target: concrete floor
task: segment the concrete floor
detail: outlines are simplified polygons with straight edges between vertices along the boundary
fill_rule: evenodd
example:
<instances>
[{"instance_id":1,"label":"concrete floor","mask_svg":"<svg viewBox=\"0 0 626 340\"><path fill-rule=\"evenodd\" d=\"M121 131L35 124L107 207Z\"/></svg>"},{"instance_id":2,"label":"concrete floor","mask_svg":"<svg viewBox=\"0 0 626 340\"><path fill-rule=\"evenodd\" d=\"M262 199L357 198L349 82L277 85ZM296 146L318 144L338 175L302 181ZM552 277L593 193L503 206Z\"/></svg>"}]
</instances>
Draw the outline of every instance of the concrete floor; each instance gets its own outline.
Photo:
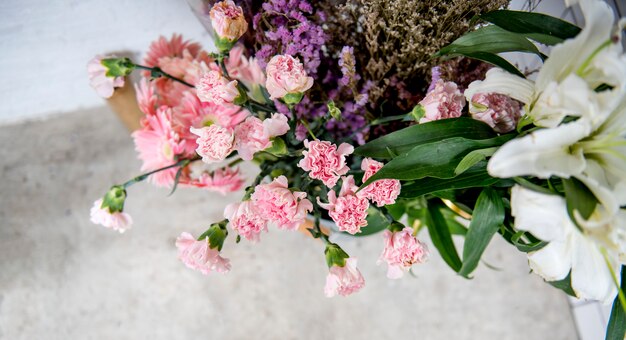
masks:
<instances>
[{"instance_id":1,"label":"concrete floor","mask_svg":"<svg viewBox=\"0 0 626 340\"><path fill-rule=\"evenodd\" d=\"M237 200L240 195L221 196L191 189L180 190L171 198L166 191L142 184L131 187L126 209L136 221L133 229L122 235L91 224L88 219L91 204L113 183L121 182L137 173L139 166L129 134L107 108L63 115L47 120L0 127L0 334L1 339L388 339L573 339L577 338L566 296L530 273L524 256L499 239L493 241L486 254L487 263L503 269L497 272L481 265L473 280L466 280L454 274L436 254L417 270L417 277L408 276L398 282L385 279L385 267L375 265L382 246L380 237L353 239L343 242L346 251L360 259L359 265L367 281L365 289L352 297L327 299L322 295L326 272L322 244L295 232L269 231L256 246L229 238L225 253L232 261L233 269L228 275L205 276L187 269L177 260L174 239L181 231L188 230L197 234L219 217L226 202Z\"/></svg>"}]
</instances>

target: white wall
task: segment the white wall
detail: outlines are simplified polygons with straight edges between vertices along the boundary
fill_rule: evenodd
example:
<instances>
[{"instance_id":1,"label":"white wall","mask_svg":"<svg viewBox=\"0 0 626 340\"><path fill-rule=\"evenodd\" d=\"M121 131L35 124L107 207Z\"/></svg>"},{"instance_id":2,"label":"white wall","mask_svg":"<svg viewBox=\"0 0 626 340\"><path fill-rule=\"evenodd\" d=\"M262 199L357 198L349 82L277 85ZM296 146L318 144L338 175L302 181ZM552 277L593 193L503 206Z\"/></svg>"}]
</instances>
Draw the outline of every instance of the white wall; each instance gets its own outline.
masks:
<instances>
[{"instance_id":1,"label":"white wall","mask_svg":"<svg viewBox=\"0 0 626 340\"><path fill-rule=\"evenodd\" d=\"M1 0L0 5L0 96L0 122L14 121L26 118L42 117L53 113L103 105L103 100L97 96L88 84L85 64L96 54L118 51L132 52L139 56L147 50L149 43L160 35L170 36L173 32L182 33L184 37L198 41L208 48L210 44L208 35L196 19L184 0L58 0L54 1L40 0Z\"/></svg>"}]
</instances>

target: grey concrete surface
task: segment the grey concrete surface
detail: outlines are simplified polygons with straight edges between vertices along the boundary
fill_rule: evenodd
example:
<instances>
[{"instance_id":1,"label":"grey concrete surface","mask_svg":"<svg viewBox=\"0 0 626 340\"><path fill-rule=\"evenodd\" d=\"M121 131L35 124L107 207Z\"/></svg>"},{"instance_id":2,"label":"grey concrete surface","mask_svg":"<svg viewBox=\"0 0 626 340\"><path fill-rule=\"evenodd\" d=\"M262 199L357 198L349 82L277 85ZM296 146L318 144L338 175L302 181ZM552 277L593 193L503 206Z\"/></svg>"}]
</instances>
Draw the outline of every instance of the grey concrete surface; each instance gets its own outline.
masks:
<instances>
[{"instance_id":1,"label":"grey concrete surface","mask_svg":"<svg viewBox=\"0 0 626 340\"><path fill-rule=\"evenodd\" d=\"M327 299L322 293L326 273L322 244L298 233L272 230L256 246L245 242L235 245L232 237L227 242L225 253L234 267L229 274L205 276L187 269L177 260L174 239L183 230L197 234L219 217L226 202L238 199L239 195L220 196L192 189L180 190L170 198L165 191L143 183L130 188L126 210L135 218L134 228L122 235L89 223L89 207L112 183L121 182L137 173L139 166L130 137L111 112L104 108L64 115L48 120L0 127L0 339L434 339L576 339L576 334L566 297L529 272L525 257L499 239L492 241L486 255L487 262L503 270L495 271L480 265L473 281L457 277L435 253L430 262L419 267L416 276L393 282L385 278L385 266L375 265L383 244L378 236L346 241L343 245L351 255L357 257L367 283L362 292L347 298Z\"/></svg>"}]
</instances>

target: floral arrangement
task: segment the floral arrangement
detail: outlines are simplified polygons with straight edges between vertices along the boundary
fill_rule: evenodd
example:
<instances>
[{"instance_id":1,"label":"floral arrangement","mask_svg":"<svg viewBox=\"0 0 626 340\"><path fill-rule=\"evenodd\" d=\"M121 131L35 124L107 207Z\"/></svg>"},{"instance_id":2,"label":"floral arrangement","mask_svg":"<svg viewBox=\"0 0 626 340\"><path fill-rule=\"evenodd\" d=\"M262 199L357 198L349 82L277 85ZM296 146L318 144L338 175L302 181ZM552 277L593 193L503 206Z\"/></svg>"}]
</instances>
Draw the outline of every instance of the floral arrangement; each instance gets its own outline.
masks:
<instances>
[{"instance_id":1,"label":"floral arrangement","mask_svg":"<svg viewBox=\"0 0 626 340\"><path fill-rule=\"evenodd\" d=\"M205 273L230 271L231 263L224 255L224 240L233 232L237 241L260 242L269 229L304 230L323 242L329 271L324 292L328 296L355 294L366 284L355 259L330 237L335 233L359 236L382 233L380 262L388 266L387 276L394 280L429 258L430 249L417 237L424 228L447 265L460 275L470 278L489 242L496 233L528 256L530 269L552 285L578 298L614 302L607 338L624 338L626 302L623 292L622 267L626 261L626 59L621 42L624 18L616 25L611 7L598 0L577 0L586 21L584 29L544 14L505 10L507 1L375 1L309 2L302 0L228 1L202 2L198 12L214 37L217 53L209 53L178 35L158 39L151 46L142 64L112 56L98 56L87 65L92 85L101 96L109 98L133 70L142 70L142 80L136 85L138 105L144 114L140 129L132 133L144 174L113 187L92 206L91 221L120 232L130 229L132 218L123 210L129 186L144 180L174 191L178 186L199 188L223 194L243 190L243 198L226 206L223 221L216 221L197 237L185 231L176 241L180 259L187 267ZM522 72L497 54L504 52L532 53L544 61L540 69ZM259 174L248 187L237 165L250 160L259 166ZM452 240L452 235L464 237L461 255Z\"/></svg>"}]
</instances>

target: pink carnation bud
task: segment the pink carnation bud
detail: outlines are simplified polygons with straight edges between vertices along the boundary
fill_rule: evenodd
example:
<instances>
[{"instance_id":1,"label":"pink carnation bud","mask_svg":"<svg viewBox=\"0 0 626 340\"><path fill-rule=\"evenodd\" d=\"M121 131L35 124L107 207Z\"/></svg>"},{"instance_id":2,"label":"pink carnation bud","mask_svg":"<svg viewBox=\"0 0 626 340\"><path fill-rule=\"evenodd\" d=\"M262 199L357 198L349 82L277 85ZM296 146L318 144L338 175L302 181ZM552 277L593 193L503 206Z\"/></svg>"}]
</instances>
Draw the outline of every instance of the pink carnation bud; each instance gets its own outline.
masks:
<instances>
[{"instance_id":1,"label":"pink carnation bud","mask_svg":"<svg viewBox=\"0 0 626 340\"><path fill-rule=\"evenodd\" d=\"M401 189L400 182L399 180L391 179L381 179L383 180L378 180L370 184L357 193L362 197L365 197L375 203L379 207L395 203ZM361 165L361 169L365 171L363 178L363 182L367 181L374 174L383 167L383 163L374 160L370 158L364 158Z\"/></svg>"},{"instance_id":2,"label":"pink carnation bud","mask_svg":"<svg viewBox=\"0 0 626 340\"><path fill-rule=\"evenodd\" d=\"M224 160L232 151L234 146L234 134L232 129L225 128L215 124L211 125L211 126L198 129L191 127L189 131L198 136L196 142L198 146L196 150L197 154L200 155L205 163L211 163Z\"/></svg>"},{"instance_id":3,"label":"pink carnation bud","mask_svg":"<svg viewBox=\"0 0 626 340\"><path fill-rule=\"evenodd\" d=\"M497 133L506 133L514 130L521 116L522 107L521 103L505 95L494 93L477 93L471 97L470 113L473 118L484 122L493 128Z\"/></svg>"},{"instance_id":4,"label":"pink carnation bud","mask_svg":"<svg viewBox=\"0 0 626 340\"><path fill-rule=\"evenodd\" d=\"M313 78L308 76L301 62L297 59L289 55L275 55L268 63L266 69L267 80L266 81L266 87L271 99L283 98L288 94L300 94L305 92L313 86Z\"/></svg>"},{"instance_id":5,"label":"pink carnation bud","mask_svg":"<svg viewBox=\"0 0 626 340\"><path fill-rule=\"evenodd\" d=\"M271 117L264 120L263 122L264 134L270 138L280 136L286 134L290 129L287 116L281 113L273 113Z\"/></svg>"},{"instance_id":6,"label":"pink carnation bud","mask_svg":"<svg viewBox=\"0 0 626 340\"><path fill-rule=\"evenodd\" d=\"M334 187L340 177L348 172L349 168L346 163L346 156L350 155L354 150L353 146L343 142L339 147L328 141L320 141L316 140L312 141L305 140L304 144L308 151L303 151L303 158L299 161L298 166L304 170L309 172L309 177L320 180L329 187Z\"/></svg>"},{"instance_id":7,"label":"pink carnation bud","mask_svg":"<svg viewBox=\"0 0 626 340\"><path fill-rule=\"evenodd\" d=\"M216 249L211 249L208 238L200 241L196 240L192 235L184 231L176 240L176 246L178 249L178 254L179 258L187 267L201 272L206 275L211 272L214 271L221 273L227 273L231 268L230 261L227 259L220 256L220 252Z\"/></svg>"},{"instance_id":8,"label":"pink carnation bud","mask_svg":"<svg viewBox=\"0 0 626 340\"><path fill-rule=\"evenodd\" d=\"M211 9L209 14L211 19L212 26L219 38L225 39L231 41L235 41L241 37L248 30L248 24L245 19L243 11L241 7L236 5L232 0L227 0L216 3Z\"/></svg>"},{"instance_id":9,"label":"pink carnation bud","mask_svg":"<svg viewBox=\"0 0 626 340\"><path fill-rule=\"evenodd\" d=\"M394 232L385 229L384 233L385 247L378 262L379 264L385 261L388 265L387 277L391 279L397 279L402 277L405 271L408 271L413 264L418 263L423 263L428 259L429 253L427 246L417 239L413 234L413 229L409 227L405 227L402 231Z\"/></svg>"},{"instance_id":10,"label":"pink carnation bud","mask_svg":"<svg viewBox=\"0 0 626 340\"><path fill-rule=\"evenodd\" d=\"M257 185L251 198L262 217L275 224L281 229L296 230L304 221L308 212L313 211L313 205L307 198L306 192L292 191L288 188L288 182L286 176L279 176L270 183Z\"/></svg>"},{"instance_id":11,"label":"pink carnation bud","mask_svg":"<svg viewBox=\"0 0 626 340\"><path fill-rule=\"evenodd\" d=\"M268 221L263 218L258 212L256 207L252 201L247 201L232 203L227 206L224 211L224 217L229 220L230 226L241 236L254 243L259 242L261 231L267 231L267 227Z\"/></svg>"},{"instance_id":12,"label":"pink carnation bud","mask_svg":"<svg viewBox=\"0 0 626 340\"><path fill-rule=\"evenodd\" d=\"M124 77L119 76L117 77L110 77L106 75L108 69L102 64L102 60L108 58L115 58L112 56L105 57L101 56L96 56L88 63L87 68L90 84L96 91L98 95L104 98L110 98L113 94L115 88L123 87L125 82Z\"/></svg>"},{"instance_id":13,"label":"pink carnation bud","mask_svg":"<svg viewBox=\"0 0 626 340\"><path fill-rule=\"evenodd\" d=\"M366 219L368 214L369 203L367 198L355 194L358 189L354 181L353 176L343 177L342 185L338 198L333 190L329 191L328 196L329 203L322 203L318 196L317 201L320 207L329 211L329 215L336 224L339 230L354 234L361 232L361 228L367 226L368 223Z\"/></svg>"},{"instance_id":14,"label":"pink carnation bud","mask_svg":"<svg viewBox=\"0 0 626 340\"><path fill-rule=\"evenodd\" d=\"M228 81L219 71L212 70L202 75L197 84L196 85L197 96L202 101L220 105L225 103L232 104L240 94L237 88L237 80Z\"/></svg>"},{"instance_id":15,"label":"pink carnation bud","mask_svg":"<svg viewBox=\"0 0 626 340\"><path fill-rule=\"evenodd\" d=\"M422 105L425 111L425 115L420 119L419 123L423 123L443 119L460 117L462 114L462 110L465 105L465 99L463 95L459 90L457 85L453 82L446 82L440 79L436 83L434 89L428 93L424 99L418 104Z\"/></svg>"},{"instance_id":16,"label":"pink carnation bud","mask_svg":"<svg viewBox=\"0 0 626 340\"><path fill-rule=\"evenodd\" d=\"M332 297L336 295L347 296L360 290L365 285L365 281L357 266L357 258L349 258L345 260L345 266L341 267L334 264L330 269L326 279L326 283L324 291L327 297Z\"/></svg>"},{"instance_id":17,"label":"pink carnation bud","mask_svg":"<svg viewBox=\"0 0 626 340\"><path fill-rule=\"evenodd\" d=\"M110 213L109 208L102 208L103 198L95 201L93 206L90 212L90 218L92 223L116 230L122 233L131 227L132 223L132 219L130 215L122 212L118 212Z\"/></svg>"}]
</instances>

